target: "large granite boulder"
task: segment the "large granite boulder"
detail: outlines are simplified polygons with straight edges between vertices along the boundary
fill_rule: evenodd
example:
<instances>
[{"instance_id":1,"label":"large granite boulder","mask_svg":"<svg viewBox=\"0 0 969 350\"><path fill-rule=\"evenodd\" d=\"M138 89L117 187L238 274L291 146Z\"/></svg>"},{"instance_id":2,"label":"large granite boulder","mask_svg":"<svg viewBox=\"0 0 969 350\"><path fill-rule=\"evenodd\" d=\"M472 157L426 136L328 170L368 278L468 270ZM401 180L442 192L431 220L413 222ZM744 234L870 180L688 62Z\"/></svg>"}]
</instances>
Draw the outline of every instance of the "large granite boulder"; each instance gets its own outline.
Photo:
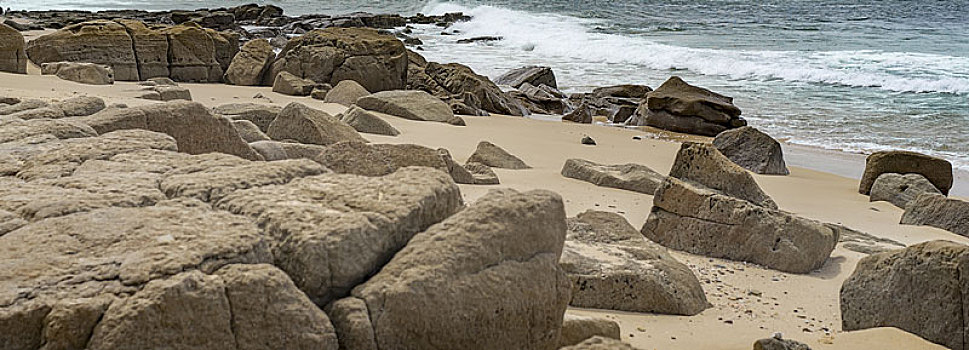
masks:
<instances>
[{"instance_id":1,"label":"large granite boulder","mask_svg":"<svg viewBox=\"0 0 969 350\"><path fill-rule=\"evenodd\" d=\"M445 101L456 114L483 115L490 113L519 116L527 114L527 110L519 103L505 93L487 77L477 74L468 67L457 63L442 64L425 61L415 53L411 52L412 59L408 67L407 80L407 88L413 90L423 90Z\"/></svg>"},{"instance_id":2,"label":"large granite boulder","mask_svg":"<svg viewBox=\"0 0 969 350\"><path fill-rule=\"evenodd\" d=\"M264 235L277 241L274 264L286 272L303 292L318 305L325 305L334 300L346 296L353 287L363 282L379 270L417 233L459 211L464 206L459 190L447 174L436 170L424 168L404 168L392 174L381 177L328 174L297 179L286 184L260 187L234 192L215 203L216 208L251 217L263 227Z\"/></svg>"},{"instance_id":3,"label":"large granite boulder","mask_svg":"<svg viewBox=\"0 0 969 350\"><path fill-rule=\"evenodd\" d=\"M352 127L321 110L313 109L295 101L287 105L272 122L267 129L267 135L274 140L282 141L291 140L301 143L323 145L328 145L343 141L349 141L367 143Z\"/></svg>"},{"instance_id":4,"label":"large granite boulder","mask_svg":"<svg viewBox=\"0 0 969 350\"><path fill-rule=\"evenodd\" d=\"M685 82L679 77L673 76L655 90L648 93L646 98L637 111L633 125L645 125L671 131L708 136L714 136L729 129L745 126L746 122L740 116L741 110L732 104L732 98L718 94L706 89L690 85Z\"/></svg>"},{"instance_id":5,"label":"large granite boulder","mask_svg":"<svg viewBox=\"0 0 969 350\"><path fill-rule=\"evenodd\" d=\"M411 120L424 121L447 122L454 118L454 114L446 103L424 91L383 91L356 99L356 105L364 109L392 115Z\"/></svg>"},{"instance_id":6,"label":"large granite boulder","mask_svg":"<svg viewBox=\"0 0 969 350\"><path fill-rule=\"evenodd\" d=\"M560 337L559 348L578 344L589 338L597 336L619 340L621 337L619 324L615 321L605 318L582 316L565 313Z\"/></svg>"},{"instance_id":7,"label":"large granite boulder","mask_svg":"<svg viewBox=\"0 0 969 350\"><path fill-rule=\"evenodd\" d=\"M777 140L753 127L746 126L740 128L728 130L721 133L713 140L713 145L730 160L744 168L758 174L777 175L788 175L789 171L786 166L781 145Z\"/></svg>"},{"instance_id":8,"label":"large granite boulder","mask_svg":"<svg viewBox=\"0 0 969 350\"><path fill-rule=\"evenodd\" d=\"M701 185L720 192L729 196L749 201L757 205L776 210L777 205L759 186L750 174L745 170L731 161L710 144L685 142L681 146L670 172L669 176Z\"/></svg>"},{"instance_id":9,"label":"large granite boulder","mask_svg":"<svg viewBox=\"0 0 969 350\"><path fill-rule=\"evenodd\" d=\"M969 267L969 246L946 241L930 241L899 250L870 255L859 261L853 273L843 284L840 293L842 321L843 330L848 331L878 327L895 327L917 335L929 341L954 349L969 349L969 325L966 321L966 294L969 289L969 281L966 277L966 272Z\"/></svg>"},{"instance_id":10,"label":"large granite boulder","mask_svg":"<svg viewBox=\"0 0 969 350\"><path fill-rule=\"evenodd\" d=\"M870 195L872 186L877 178L884 173L890 173L907 174L912 173L921 174L933 184L943 195L948 195L953 183L953 176L951 163L943 159L908 151L881 151L867 157L865 170L859 186L859 194Z\"/></svg>"},{"instance_id":11,"label":"large granite boulder","mask_svg":"<svg viewBox=\"0 0 969 350\"><path fill-rule=\"evenodd\" d=\"M403 44L393 36L384 34L372 29L358 28L329 28L320 30L314 30L289 41L272 65L268 77L274 78L279 72L286 71L299 77L321 83L327 83L334 85L343 80L354 80L368 90L374 92L403 89L407 76L407 54Z\"/></svg>"},{"instance_id":12,"label":"large granite boulder","mask_svg":"<svg viewBox=\"0 0 969 350\"><path fill-rule=\"evenodd\" d=\"M519 158L509 153L500 147L488 141L481 141L477 146L476 151L468 158L467 163L479 163L491 167L509 169L528 169L532 168Z\"/></svg>"},{"instance_id":13,"label":"large granite boulder","mask_svg":"<svg viewBox=\"0 0 969 350\"><path fill-rule=\"evenodd\" d=\"M386 121L370 112L354 105L342 115L341 120L349 125L359 132L383 135L388 136L397 136L401 133Z\"/></svg>"},{"instance_id":14,"label":"large granite boulder","mask_svg":"<svg viewBox=\"0 0 969 350\"><path fill-rule=\"evenodd\" d=\"M927 193L942 194L931 182L922 175L913 173L903 175L894 173L884 173L879 176L873 184L871 190L870 201L887 201L900 208L906 209L908 204L923 193Z\"/></svg>"},{"instance_id":15,"label":"large granite boulder","mask_svg":"<svg viewBox=\"0 0 969 350\"><path fill-rule=\"evenodd\" d=\"M660 184L664 181L666 177L645 166L631 163L619 165L604 165L581 159L568 159L560 172L563 176L588 182L598 186L622 189L652 195Z\"/></svg>"},{"instance_id":16,"label":"large granite boulder","mask_svg":"<svg viewBox=\"0 0 969 350\"><path fill-rule=\"evenodd\" d=\"M573 284L571 305L577 307L639 312L685 315L695 315L710 307L699 281L689 267L677 261L662 247L648 241L620 215L606 212L587 211L569 219L569 230L561 263Z\"/></svg>"},{"instance_id":17,"label":"large granite boulder","mask_svg":"<svg viewBox=\"0 0 969 350\"><path fill-rule=\"evenodd\" d=\"M257 126L261 131L266 132L269 126L281 112L282 108L275 105L268 105L252 103L232 103L218 106L213 109L213 112L223 115L233 120L246 120L251 122Z\"/></svg>"},{"instance_id":18,"label":"large granite boulder","mask_svg":"<svg viewBox=\"0 0 969 350\"><path fill-rule=\"evenodd\" d=\"M316 85L315 81L300 78L286 71L281 71L276 77L272 86L272 91L282 94L294 96L308 96L312 91Z\"/></svg>"},{"instance_id":19,"label":"large granite boulder","mask_svg":"<svg viewBox=\"0 0 969 350\"><path fill-rule=\"evenodd\" d=\"M54 75L61 79L91 85L109 85L114 83L114 72L111 67L104 65L92 63L64 62L54 62L50 63L43 63L41 66L41 75Z\"/></svg>"},{"instance_id":20,"label":"large granite boulder","mask_svg":"<svg viewBox=\"0 0 969 350\"><path fill-rule=\"evenodd\" d=\"M507 72L496 78L495 83L502 85L507 85L518 88L527 83L537 87L543 85L553 88L558 88L555 76L551 68L540 66L525 66Z\"/></svg>"},{"instance_id":21,"label":"large granite boulder","mask_svg":"<svg viewBox=\"0 0 969 350\"><path fill-rule=\"evenodd\" d=\"M23 34L7 25L0 23L0 72L9 72L13 73L26 74L27 58L24 48L25 46Z\"/></svg>"},{"instance_id":22,"label":"large granite boulder","mask_svg":"<svg viewBox=\"0 0 969 350\"><path fill-rule=\"evenodd\" d=\"M327 92L323 100L324 103L337 103L348 107L355 104L358 99L371 94L368 90L355 81L351 80L344 80L335 84L335 86Z\"/></svg>"},{"instance_id":23,"label":"large granite boulder","mask_svg":"<svg viewBox=\"0 0 969 350\"><path fill-rule=\"evenodd\" d=\"M830 255L838 242L840 230L836 227L750 202L718 191L670 176L657 190L654 196L654 206L641 231L646 238L670 248L702 255L756 263L772 269L793 273L807 273L821 267Z\"/></svg>"},{"instance_id":24,"label":"large granite boulder","mask_svg":"<svg viewBox=\"0 0 969 350\"><path fill-rule=\"evenodd\" d=\"M31 61L39 65L44 63L67 62L95 63L111 67L114 71L115 79L125 81L140 81L135 52L133 50L133 42L125 27L117 22L105 20L95 20L68 26L53 33L41 36L28 42L26 52Z\"/></svg>"},{"instance_id":25,"label":"large granite boulder","mask_svg":"<svg viewBox=\"0 0 969 350\"><path fill-rule=\"evenodd\" d=\"M311 158L335 172L368 176L381 176L389 174L406 167L417 166L434 168L451 175L456 183L474 183L474 179L468 174L462 178L463 173L455 173L455 170L464 170L458 165L454 164L448 153L418 145L410 144L370 144L355 142L341 142L326 147L316 156ZM456 167L461 169L452 169Z\"/></svg>"},{"instance_id":26,"label":"large granite boulder","mask_svg":"<svg viewBox=\"0 0 969 350\"><path fill-rule=\"evenodd\" d=\"M234 57L225 73L224 80L229 84L247 86L254 86L262 84L265 74L269 69L275 58L275 52L267 39L256 39L250 41L243 45L239 52Z\"/></svg>"},{"instance_id":27,"label":"large granite boulder","mask_svg":"<svg viewBox=\"0 0 969 350\"><path fill-rule=\"evenodd\" d=\"M356 335L373 335L374 342L359 348L382 349L556 349L570 288L568 280L557 263L561 253L566 232L564 207L560 197L546 190L521 193L509 190L491 192L470 207L417 235L375 275L352 291L350 300L338 302L329 309L353 306L358 317L345 319L354 322L341 325L341 319L334 319L336 329Z\"/></svg>"},{"instance_id":28,"label":"large granite boulder","mask_svg":"<svg viewBox=\"0 0 969 350\"><path fill-rule=\"evenodd\" d=\"M960 235L969 237L969 202L946 197L936 193L921 193L913 201L909 202L903 215L901 220L901 224L910 225L926 225L946 230Z\"/></svg>"}]
</instances>

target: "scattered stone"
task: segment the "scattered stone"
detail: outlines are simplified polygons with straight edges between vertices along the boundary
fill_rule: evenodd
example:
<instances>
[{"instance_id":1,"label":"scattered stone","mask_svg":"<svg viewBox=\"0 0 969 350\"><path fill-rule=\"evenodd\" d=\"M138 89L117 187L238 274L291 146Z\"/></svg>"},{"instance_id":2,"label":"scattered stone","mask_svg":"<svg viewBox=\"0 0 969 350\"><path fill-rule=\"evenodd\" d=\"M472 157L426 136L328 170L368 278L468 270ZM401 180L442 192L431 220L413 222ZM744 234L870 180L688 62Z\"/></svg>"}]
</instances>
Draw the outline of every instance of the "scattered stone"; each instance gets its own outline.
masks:
<instances>
[{"instance_id":1,"label":"scattered stone","mask_svg":"<svg viewBox=\"0 0 969 350\"><path fill-rule=\"evenodd\" d=\"M581 140L581 143L585 145L596 145L596 144L595 140L588 136L584 136Z\"/></svg>"},{"instance_id":2,"label":"scattered stone","mask_svg":"<svg viewBox=\"0 0 969 350\"><path fill-rule=\"evenodd\" d=\"M969 202L951 198L947 198L942 195L930 193L922 193L913 201L908 204L901 220L901 224L906 225L925 225L947 230L956 234L969 237Z\"/></svg>"},{"instance_id":3,"label":"scattered stone","mask_svg":"<svg viewBox=\"0 0 969 350\"><path fill-rule=\"evenodd\" d=\"M468 162L463 166L473 175L473 183L477 185L496 185L501 183L497 175L489 166L475 162Z\"/></svg>"},{"instance_id":4,"label":"scattered stone","mask_svg":"<svg viewBox=\"0 0 969 350\"><path fill-rule=\"evenodd\" d=\"M348 107L354 105L360 98L371 94L368 90L355 81L351 80L344 80L337 83L331 90L326 93L326 96L323 100L324 103L337 103Z\"/></svg>"},{"instance_id":5,"label":"scattered stone","mask_svg":"<svg viewBox=\"0 0 969 350\"><path fill-rule=\"evenodd\" d=\"M223 115L233 120L246 120L251 122L257 126L260 130L264 132L268 131L269 126L272 122L278 116L282 109L281 107L274 105L268 105L252 103L233 103L221 105L213 109L215 113Z\"/></svg>"},{"instance_id":6,"label":"scattered stone","mask_svg":"<svg viewBox=\"0 0 969 350\"><path fill-rule=\"evenodd\" d=\"M884 173L879 176L872 185L870 199L871 202L880 201L887 201L900 208L905 209L910 202L923 193L927 193L942 194L931 182L922 175L914 173L908 174Z\"/></svg>"},{"instance_id":7,"label":"scattered stone","mask_svg":"<svg viewBox=\"0 0 969 350\"><path fill-rule=\"evenodd\" d=\"M622 189L651 195L655 193L657 187L665 180L664 176L645 166L631 163L620 165L604 165L580 159L568 159L561 172L563 176L589 182L598 186Z\"/></svg>"},{"instance_id":8,"label":"scattered stone","mask_svg":"<svg viewBox=\"0 0 969 350\"><path fill-rule=\"evenodd\" d=\"M544 85L558 89L555 76L550 67L532 66L527 66L520 68L514 69L496 78L495 83L502 85L508 85L517 88L526 83L536 86Z\"/></svg>"},{"instance_id":9,"label":"scattered stone","mask_svg":"<svg viewBox=\"0 0 969 350\"><path fill-rule=\"evenodd\" d=\"M266 39L256 39L250 41L243 45L239 52L234 57L225 73L224 80L229 84L247 86L252 86L261 85L264 80L264 76L275 58L275 54L271 45Z\"/></svg>"},{"instance_id":10,"label":"scattered stone","mask_svg":"<svg viewBox=\"0 0 969 350\"><path fill-rule=\"evenodd\" d=\"M564 317L559 344L559 348L578 344L587 339L595 336L599 336L618 340L621 336L618 322L603 318L582 316L566 313Z\"/></svg>"},{"instance_id":11,"label":"scattered stone","mask_svg":"<svg viewBox=\"0 0 969 350\"><path fill-rule=\"evenodd\" d=\"M552 349L557 345L569 294L569 282L557 263L565 236L565 214L561 197L545 190L521 193L510 190L491 191L471 206L412 238L406 247L369 280L353 289L351 298L362 300L365 305L355 304L366 309L355 324L336 324L335 329L357 329L353 334L364 334L372 330L376 344L389 348L519 349ZM468 322L467 315L488 315ZM416 307L426 311L438 310L442 312L413 312Z\"/></svg>"},{"instance_id":12,"label":"scattered stone","mask_svg":"<svg viewBox=\"0 0 969 350\"><path fill-rule=\"evenodd\" d=\"M969 246L946 241L928 241L904 249L871 255L860 260L852 275L841 285L840 300L843 330L849 331L877 327L895 327L952 349L962 349L966 348L967 326L964 316L965 291L969 285L962 272L969 263Z\"/></svg>"},{"instance_id":13,"label":"scattered stone","mask_svg":"<svg viewBox=\"0 0 969 350\"><path fill-rule=\"evenodd\" d=\"M630 125L647 125L666 130L708 136L714 136L726 130L747 125L746 121L740 118L741 110L732 104L732 98L718 94L706 89L690 85L674 75L655 90L648 93L644 102L639 107L636 114L630 121Z\"/></svg>"},{"instance_id":14,"label":"scattered stone","mask_svg":"<svg viewBox=\"0 0 969 350\"><path fill-rule=\"evenodd\" d=\"M401 133L386 121L370 112L363 109L357 106L352 106L342 115L341 120L349 125L359 132L391 136L397 136Z\"/></svg>"},{"instance_id":15,"label":"scattered stone","mask_svg":"<svg viewBox=\"0 0 969 350\"><path fill-rule=\"evenodd\" d=\"M282 71L277 75L273 84L273 92L294 96L308 96L316 84L316 83L311 80L300 78L286 71Z\"/></svg>"},{"instance_id":16,"label":"scattered stone","mask_svg":"<svg viewBox=\"0 0 969 350\"><path fill-rule=\"evenodd\" d=\"M685 315L695 315L710 307L699 281L690 269L670 256L663 247L648 241L620 215L606 212L587 211L569 219L569 230L564 252L560 263L572 281L572 299L570 305L577 307L637 312Z\"/></svg>"},{"instance_id":17,"label":"scattered stone","mask_svg":"<svg viewBox=\"0 0 969 350\"><path fill-rule=\"evenodd\" d=\"M953 176L951 163L943 159L908 151L884 151L875 153L867 157L865 171L860 183L859 192L868 196L876 179L883 173L890 173L905 174L914 173L922 175L938 188L942 194L948 195L953 183Z\"/></svg>"},{"instance_id":18,"label":"scattered stone","mask_svg":"<svg viewBox=\"0 0 969 350\"><path fill-rule=\"evenodd\" d=\"M423 91L385 91L362 97L356 101L356 105L364 109L392 115L411 120L424 121L448 122L455 117L449 106L439 99Z\"/></svg>"},{"instance_id":19,"label":"scattered stone","mask_svg":"<svg viewBox=\"0 0 969 350\"><path fill-rule=\"evenodd\" d=\"M758 174L775 175L788 175L789 171L786 166L783 156L783 152L780 143L768 135L752 127L746 126L739 128L725 131L719 134L713 141L713 145L730 160L744 168Z\"/></svg>"},{"instance_id":20,"label":"scattered stone","mask_svg":"<svg viewBox=\"0 0 969 350\"><path fill-rule=\"evenodd\" d=\"M5 24L0 23L0 72L9 72L13 73L26 74L27 62L27 57L24 50L25 44L23 35L17 30Z\"/></svg>"},{"instance_id":21,"label":"scattered stone","mask_svg":"<svg viewBox=\"0 0 969 350\"><path fill-rule=\"evenodd\" d=\"M41 65L41 74L46 75L56 75L58 78L85 84L96 85L109 85L114 83L114 72L110 67L102 65L91 63L60 62L54 63L45 63Z\"/></svg>"},{"instance_id":22,"label":"scattered stone","mask_svg":"<svg viewBox=\"0 0 969 350\"><path fill-rule=\"evenodd\" d=\"M531 167L526 164L519 158L509 153L493 143L486 141L481 141L477 146L476 150L467 161L467 163L479 163L491 167L509 169L530 169Z\"/></svg>"},{"instance_id":23,"label":"scattered stone","mask_svg":"<svg viewBox=\"0 0 969 350\"><path fill-rule=\"evenodd\" d=\"M345 123L321 110L313 109L297 102L293 102L287 105L279 114L270 125L266 133L271 139L280 141L293 140L300 143L323 145L328 145L343 141L359 142L363 143L367 142L351 127Z\"/></svg>"}]
</instances>

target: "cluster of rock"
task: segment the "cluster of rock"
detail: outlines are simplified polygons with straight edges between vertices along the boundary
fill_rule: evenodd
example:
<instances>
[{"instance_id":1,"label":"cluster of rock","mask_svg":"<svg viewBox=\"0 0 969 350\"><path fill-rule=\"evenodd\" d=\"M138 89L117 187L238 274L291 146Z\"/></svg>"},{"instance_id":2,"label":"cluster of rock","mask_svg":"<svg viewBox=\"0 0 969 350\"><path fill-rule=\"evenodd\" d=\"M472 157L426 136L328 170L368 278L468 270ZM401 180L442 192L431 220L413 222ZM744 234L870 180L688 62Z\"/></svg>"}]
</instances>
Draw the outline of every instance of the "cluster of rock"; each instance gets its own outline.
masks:
<instances>
[{"instance_id":1,"label":"cluster of rock","mask_svg":"<svg viewBox=\"0 0 969 350\"><path fill-rule=\"evenodd\" d=\"M574 111L563 119L575 122L590 123L595 116L600 116L612 123L619 124L624 124L634 115L638 107L644 100L647 94L653 90L649 86L626 84L594 88L591 93L576 93L569 96L570 103L576 107Z\"/></svg>"},{"instance_id":2,"label":"cluster of rock","mask_svg":"<svg viewBox=\"0 0 969 350\"><path fill-rule=\"evenodd\" d=\"M724 96L703 88L690 85L677 76L673 76L655 90L648 93L644 101L639 105L634 116L627 121L627 125L650 126L665 130L707 136L715 136L725 130L746 126L746 121L739 117L742 111L733 105L731 97Z\"/></svg>"},{"instance_id":3,"label":"cluster of rock","mask_svg":"<svg viewBox=\"0 0 969 350\"><path fill-rule=\"evenodd\" d=\"M504 85L517 89L508 93L532 114L560 115L572 112L574 108L564 93L558 90L557 82L553 71L550 67L528 66L512 70L496 78L495 84Z\"/></svg>"},{"instance_id":4,"label":"cluster of rock","mask_svg":"<svg viewBox=\"0 0 969 350\"><path fill-rule=\"evenodd\" d=\"M756 263L773 269L794 273L807 273L822 266L838 243L841 227L803 218L777 209L776 204L760 188L748 172L732 162L710 144L684 143L676 158L670 174L655 192L653 208L641 231L647 238L664 246L697 254Z\"/></svg>"}]
</instances>

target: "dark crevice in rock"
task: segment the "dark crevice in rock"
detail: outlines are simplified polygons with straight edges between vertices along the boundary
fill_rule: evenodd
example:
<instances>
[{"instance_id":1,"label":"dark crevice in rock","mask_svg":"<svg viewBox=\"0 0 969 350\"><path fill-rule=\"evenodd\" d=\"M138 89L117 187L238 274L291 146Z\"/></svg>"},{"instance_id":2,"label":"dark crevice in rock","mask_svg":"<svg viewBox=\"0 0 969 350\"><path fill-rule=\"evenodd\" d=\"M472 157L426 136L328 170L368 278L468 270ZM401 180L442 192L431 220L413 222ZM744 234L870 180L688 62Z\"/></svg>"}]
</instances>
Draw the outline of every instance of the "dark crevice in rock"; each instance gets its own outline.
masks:
<instances>
[{"instance_id":1,"label":"dark crevice in rock","mask_svg":"<svg viewBox=\"0 0 969 350\"><path fill-rule=\"evenodd\" d=\"M129 27L120 22L114 21L116 23L122 26L125 30L130 39L132 52L134 57L135 69L135 73L138 81L143 80L141 76L141 61L139 60L139 56L135 39L135 35Z\"/></svg>"}]
</instances>

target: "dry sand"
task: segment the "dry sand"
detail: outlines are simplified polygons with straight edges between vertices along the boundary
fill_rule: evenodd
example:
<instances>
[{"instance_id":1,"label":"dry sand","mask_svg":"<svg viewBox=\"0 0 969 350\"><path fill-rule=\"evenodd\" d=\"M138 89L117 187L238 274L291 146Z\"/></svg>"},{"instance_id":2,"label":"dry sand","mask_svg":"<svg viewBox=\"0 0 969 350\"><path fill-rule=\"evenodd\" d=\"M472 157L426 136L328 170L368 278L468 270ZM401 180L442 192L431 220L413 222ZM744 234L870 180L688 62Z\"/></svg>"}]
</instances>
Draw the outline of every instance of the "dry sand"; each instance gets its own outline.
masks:
<instances>
[{"instance_id":1,"label":"dry sand","mask_svg":"<svg viewBox=\"0 0 969 350\"><path fill-rule=\"evenodd\" d=\"M815 349L942 349L913 335L890 328L841 333L838 290L863 255L838 246L823 268L808 275L787 274L737 262L674 252L675 257L691 266L701 280L713 307L694 317L627 313L597 310L574 310L570 312L608 317L620 322L624 340L642 349L750 349L753 342L777 332L806 343ZM677 139L703 139L646 130L634 130L500 116L466 117L467 127L385 117L403 133L398 138L365 134L366 138L378 143L412 143L449 149L456 160L464 161L474 150L479 141L488 140L517 155L534 168L527 170L496 170L502 184L498 186L461 185L466 201L474 201L492 188L509 187L522 190L549 189L563 195L569 216L591 209L616 212L623 215L637 228L644 223L652 204L652 196L627 191L597 187L588 183L562 177L560 171L566 159L581 158L607 164L636 163L646 165L661 173L668 173L678 147ZM969 243L969 239L939 229L898 225L902 210L887 203L869 203L868 198L857 193L858 179L847 177L863 167L864 157L788 146L793 164L810 165L828 172L792 166L790 176L755 176L757 181L782 209L813 219L843 224L855 229L908 244L937 239ZM130 82L119 82L112 86L89 86L61 80L50 76L0 74L0 95L43 98L64 98L80 94L99 96L109 103L146 104L155 102L137 99L139 86ZM295 100L334 113L341 112L345 107L273 93L269 87L242 87L202 84L180 84L191 89L194 100L212 107L226 103L251 102L284 105ZM579 141L585 135L594 137L598 146L583 146ZM959 182L954 193L966 193L965 182ZM269 99L252 99L258 92Z\"/></svg>"}]
</instances>

